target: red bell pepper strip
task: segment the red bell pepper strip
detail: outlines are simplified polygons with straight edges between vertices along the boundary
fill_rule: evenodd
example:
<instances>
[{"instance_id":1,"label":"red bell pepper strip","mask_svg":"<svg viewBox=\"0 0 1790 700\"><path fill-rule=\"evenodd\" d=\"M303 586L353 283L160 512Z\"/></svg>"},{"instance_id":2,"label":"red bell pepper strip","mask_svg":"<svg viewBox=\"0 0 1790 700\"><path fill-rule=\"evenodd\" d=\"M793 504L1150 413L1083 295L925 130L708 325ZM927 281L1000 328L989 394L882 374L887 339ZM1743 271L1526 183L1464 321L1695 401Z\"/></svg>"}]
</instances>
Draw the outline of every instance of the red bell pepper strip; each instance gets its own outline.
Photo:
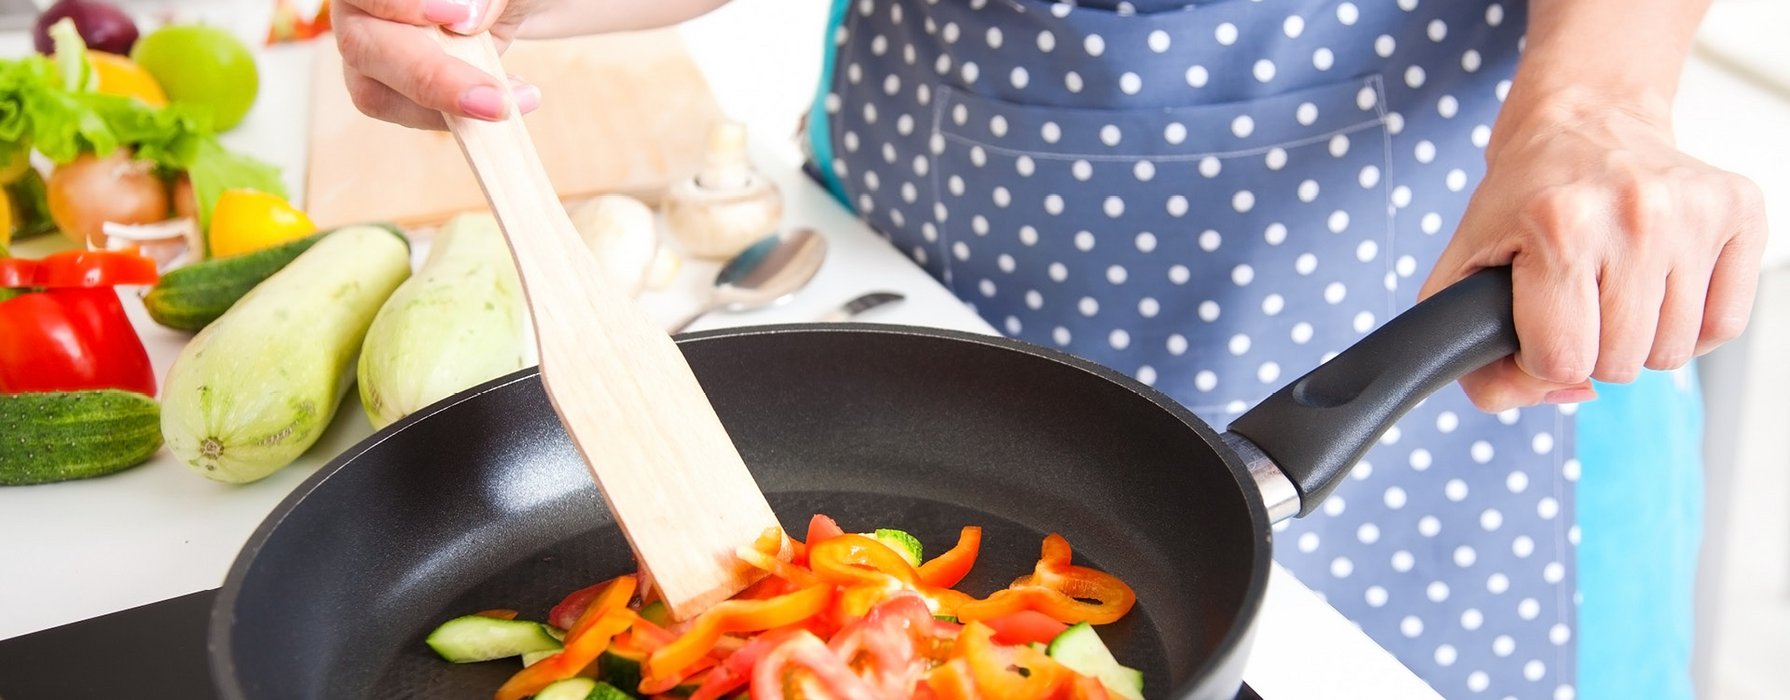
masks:
<instances>
[{"instance_id":1,"label":"red bell pepper strip","mask_svg":"<svg viewBox=\"0 0 1790 700\"><path fill-rule=\"evenodd\" d=\"M473 613L474 616L485 617L504 620L514 620L519 614L518 610L506 609L491 609Z\"/></svg>"},{"instance_id":2,"label":"red bell pepper strip","mask_svg":"<svg viewBox=\"0 0 1790 700\"><path fill-rule=\"evenodd\" d=\"M613 637L630 626L638 617L634 612L625 608L610 610L596 617L596 621L583 629L583 634L575 637L568 635L565 648L558 653L523 669L508 680L495 694L495 700L518 700L537 693L552 683L575 676L605 651Z\"/></svg>"},{"instance_id":3,"label":"red bell pepper strip","mask_svg":"<svg viewBox=\"0 0 1790 700\"><path fill-rule=\"evenodd\" d=\"M969 573L978 555L982 532L981 527L970 526L962 528L958 543L951 549L924 563L918 569L919 579L928 586L940 588L949 588L955 586Z\"/></svg>"},{"instance_id":4,"label":"red bell pepper strip","mask_svg":"<svg viewBox=\"0 0 1790 700\"><path fill-rule=\"evenodd\" d=\"M638 620L638 615L625 607L635 592L638 580L633 576L621 576L605 584L566 635L564 648L558 653L522 670L510 678L496 693L496 700L517 700L536 693L552 683L576 675L602 654L615 636L628 629Z\"/></svg>"},{"instance_id":5,"label":"red bell pepper strip","mask_svg":"<svg viewBox=\"0 0 1790 700\"><path fill-rule=\"evenodd\" d=\"M997 643L1009 645L1024 645L1034 643L1047 644L1068 629L1069 625L1041 612L1033 610L1022 610L1005 615L986 619L981 622L994 630L994 639Z\"/></svg>"},{"instance_id":6,"label":"red bell pepper strip","mask_svg":"<svg viewBox=\"0 0 1790 700\"><path fill-rule=\"evenodd\" d=\"M939 700L977 700L978 696L974 680L966 660L958 658L937 667L929 674L923 685L929 691Z\"/></svg>"},{"instance_id":7,"label":"red bell pepper strip","mask_svg":"<svg viewBox=\"0 0 1790 700\"><path fill-rule=\"evenodd\" d=\"M570 630L601 593L609 589L618 579L609 579L574 591L566 596L548 612L548 623L561 630ZM639 585L636 577L634 587Z\"/></svg>"},{"instance_id":8,"label":"red bell pepper strip","mask_svg":"<svg viewBox=\"0 0 1790 700\"><path fill-rule=\"evenodd\" d=\"M0 393L121 389L153 396L156 388L155 376L146 351L113 288L62 288L18 296L0 303Z\"/></svg>"},{"instance_id":9,"label":"red bell pepper strip","mask_svg":"<svg viewBox=\"0 0 1790 700\"><path fill-rule=\"evenodd\" d=\"M821 612L832 599L832 586L818 585L766 600L729 600L716 605L698 616L689 630L676 640L651 654L644 665L644 674L649 680L686 677L695 664L711 651L724 633L758 631L795 624Z\"/></svg>"},{"instance_id":10,"label":"red bell pepper strip","mask_svg":"<svg viewBox=\"0 0 1790 700\"><path fill-rule=\"evenodd\" d=\"M117 251L72 251L54 254L37 260L33 286L49 288L153 285L159 278L154 259L137 254Z\"/></svg>"},{"instance_id":11,"label":"red bell pepper strip","mask_svg":"<svg viewBox=\"0 0 1790 700\"><path fill-rule=\"evenodd\" d=\"M898 554L880 542L859 534L843 534L809 546L809 566L821 580L843 588L838 598L837 614L843 619L855 619L864 615L894 592L903 589L916 591L936 602L940 614L952 614L957 605L973 601L970 596L954 589L931 587L920 581L918 572Z\"/></svg>"},{"instance_id":12,"label":"red bell pepper strip","mask_svg":"<svg viewBox=\"0 0 1790 700\"><path fill-rule=\"evenodd\" d=\"M1128 613L1135 603L1135 592L1124 582L1108 573L1071 564L1072 552L1066 540L1053 532L1044 540L1040 559L1032 574L1020 577L1009 588L998 591L986 599L960 604L955 609L955 616L965 621L985 620L1026 610L1035 610L1067 624L1085 621L1099 625L1116 621Z\"/></svg>"},{"instance_id":13,"label":"red bell pepper strip","mask_svg":"<svg viewBox=\"0 0 1790 700\"><path fill-rule=\"evenodd\" d=\"M706 677L705 670L709 670L717 664L717 660L711 656L704 656L679 675L661 678L643 677L637 689L638 693L651 697L669 693L690 680L700 675Z\"/></svg>"},{"instance_id":14,"label":"red bell pepper strip","mask_svg":"<svg viewBox=\"0 0 1790 700\"><path fill-rule=\"evenodd\" d=\"M1111 696L1102 682L1094 677L1078 674L1074 674L1068 695L1069 700L1109 700Z\"/></svg>"},{"instance_id":15,"label":"red bell pepper strip","mask_svg":"<svg viewBox=\"0 0 1790 700\"><path fill-rule=\"evenodd\" d=\"M954 649L955 657L967 660L970 674L981 697L990 700L1032 700L1051 697L1070 681L1074 673L1039 651L1030 647L1003 647L994 643L992 629L985 625L972 622L966 626Z\"/></svg>"},{"instance_id":16,"label":"red bell pepper strip","mask_svg":"<svg viewBox=\"0 0 1790 700\"><path fill-rule=\"evenodd\" d=\"M571 628L588 608L597 595L609 585L610 581L603 581L572 592L550 610L548 617L549 624L563 630Z\"/></svg>"}]
</instances>

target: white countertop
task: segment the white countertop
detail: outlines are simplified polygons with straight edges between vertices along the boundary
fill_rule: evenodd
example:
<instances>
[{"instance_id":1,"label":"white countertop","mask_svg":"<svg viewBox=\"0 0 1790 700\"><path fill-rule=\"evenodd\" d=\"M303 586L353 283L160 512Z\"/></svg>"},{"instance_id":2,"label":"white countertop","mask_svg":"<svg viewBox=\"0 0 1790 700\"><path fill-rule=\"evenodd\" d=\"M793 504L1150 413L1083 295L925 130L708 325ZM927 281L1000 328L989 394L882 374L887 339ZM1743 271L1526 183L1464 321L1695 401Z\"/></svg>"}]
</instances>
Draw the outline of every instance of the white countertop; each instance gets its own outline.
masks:
<instances>
[{"instance_id":1,"label":"white countertop","mask_svg":"<svg viewBox=\"0 0 1790 700\"><path fill-rule=\"evenodd\" d=\"M240 546L277 502L325 463L372 432L352 391L326 435L298 462L257 483L233 487L196 477L164 453L148 464L103 479L0 490L0 638L11 637L220 585ZM685 34L724 108L755 128L757 164L778 179L787 197L786 226L812 226L828 236L829 258L812 284L788 304L759 312L711 315L692 329L808 321L863 292L883 290L901 292L907 300L869 312L859 320L949 328L991 334L995 332L945 290L840 207L799 172L799 154L786 137L814 76L799 70L766 74L764 64L735 60L743 36L768 49L757 57L775 56L771 47L792 43L771 41L736 24L751 12L766 12L765 24L803 7L821 11L824 0L738 0L731 6L685 27ZM1275 567L1245 679L1266 698L1434 698L1437 694L1287 573ZM303 139L310 54L307 46L268 49L262 57L263 95L245 124L226 138L231 145L281 165L293 193L301 192L305 150ZM672 290L640 300L649 315L669 321L694 302L693 290L713 274L713 265L689 264ZM137 324L159 375L163 375L188 337L151 323L136 300L127 297L127 309ZM26 47L21 38L0 36L0 55L16 55ZM784 60L805 60L801 54L818 48L818 41L782 49ZM801 31L825 18L776 25L778 31ZM40 239L19 247L28 256L55 242ZM788 75L766 86L763 75Z\"/></svg>"}]
</instances>

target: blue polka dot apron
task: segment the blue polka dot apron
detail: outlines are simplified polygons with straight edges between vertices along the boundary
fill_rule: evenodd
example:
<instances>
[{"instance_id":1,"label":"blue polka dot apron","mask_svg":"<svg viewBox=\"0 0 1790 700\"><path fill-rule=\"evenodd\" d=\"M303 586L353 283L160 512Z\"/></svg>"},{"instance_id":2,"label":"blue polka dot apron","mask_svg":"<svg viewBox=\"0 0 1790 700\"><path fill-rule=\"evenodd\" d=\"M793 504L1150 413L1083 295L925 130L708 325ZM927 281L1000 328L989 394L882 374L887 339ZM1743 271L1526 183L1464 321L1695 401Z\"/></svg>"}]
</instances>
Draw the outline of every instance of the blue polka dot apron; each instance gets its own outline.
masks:
<instances>
[{"instance_id":1,"label":"blue polka dot apron","mask_svg":"<svg viewBox=\"0 0 1790 700\"><path fill-rule=\"evenodd\" d=\"M836 5L827 75L810 122L815 171L842 201L1005 333L1095 360L1153 385L1219 427L1410 305L1483 172L1483 148L1514 69L1526 17L1522 4L1396 0L1053 2L1045 0L845 0ZM1574 416L1554 406L1482 414L1452 385L1421 404L1383 438L1316 514L1276 526L1276 559L1447 697L1571 698L1575 695Z\"/></svg>"}]
</instances>

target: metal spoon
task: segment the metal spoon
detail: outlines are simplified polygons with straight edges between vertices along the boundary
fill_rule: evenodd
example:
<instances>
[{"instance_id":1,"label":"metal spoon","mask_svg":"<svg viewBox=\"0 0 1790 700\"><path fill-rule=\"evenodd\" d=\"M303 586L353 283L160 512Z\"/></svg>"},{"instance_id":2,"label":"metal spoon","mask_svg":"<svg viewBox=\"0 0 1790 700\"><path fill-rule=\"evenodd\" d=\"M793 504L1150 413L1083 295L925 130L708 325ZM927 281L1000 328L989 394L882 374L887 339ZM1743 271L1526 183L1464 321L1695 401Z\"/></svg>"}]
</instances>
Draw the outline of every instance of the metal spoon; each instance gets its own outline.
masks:
<instances>
[{"instance_id":1,"label":"metal spoon","mask_svg":"<svg viewBox=\"0 0 1790 700\"><path fill-rule=\"evenodd\" d=\"M786 301L813 278L825 257L827 246L825 239L812 228L801 228L766 236L737 255L720 270L710 293L698 309L673 326L671 333L681 332L697 320L716 310L743 311L762 308Z\"/></svg>"}]
</instances>

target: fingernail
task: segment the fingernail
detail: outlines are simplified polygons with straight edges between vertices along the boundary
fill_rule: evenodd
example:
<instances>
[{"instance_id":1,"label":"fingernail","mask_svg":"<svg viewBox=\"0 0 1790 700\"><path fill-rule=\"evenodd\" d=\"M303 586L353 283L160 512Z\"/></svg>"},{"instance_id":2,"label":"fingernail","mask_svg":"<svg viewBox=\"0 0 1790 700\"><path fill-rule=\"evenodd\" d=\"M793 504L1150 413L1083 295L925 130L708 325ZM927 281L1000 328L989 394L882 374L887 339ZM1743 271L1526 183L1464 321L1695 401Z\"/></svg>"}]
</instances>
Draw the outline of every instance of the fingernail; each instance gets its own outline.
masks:
<instances>
[{"instance_id":1,"label":"fingernail","mask_svg":"<svg viewBox=\"0 0 1790 700\"><path fill-rule=\"evenodd\" d=\"M540 106L542 98L541 90L536 86L525 83L512 84L512 95L518 110L522 113L528 113L535 110Z\"/></svg>"},{"instance_id":2,"label":"fingernail","mask_svg":"<svg viewBox=\"0 0 1790 700\"><path fill-rule=\"evenodd\" d=\"M481 85L469 89L460 97L459 104L462 110L474 117L492 120L501 119L505 114L504 98L501 92L495 88Z\"/></svg>"},{"instance_id":3,"label":"fingernail","mask_svg":"<svg viewBox=\"0 0 1790 700\"><path fill-rule=\"evenodd\" d=\"M485 5L485 0L451 0L464 4L466 11L464 18L451 24L450 28L457 32L464 33L469 33L477 29L484 13Z\"/></svg>"},{"instance_id":4,"label":"fingernail","mask_svg":"<svg viewBox=\"0 0 1790 700\"><path fill-rule=\"evenodd\" d=\"M424 7L424 16L427 20L440 24L451 24L466 21L473 13L472 0L426 0Z\"/></svg>"},{"instance_id":5,"label":"fingernail","mask_svg":"<svg viewBox=\"0 0 1790 700\"><path fill-rule=\"evenodd\" d=\"M1577 387L1552 391L1546 394L1543 399L1544 403L1555 404L1580 403L1595 399L1597 395L1595 389Z\"/></svg>"}]
</instances>

